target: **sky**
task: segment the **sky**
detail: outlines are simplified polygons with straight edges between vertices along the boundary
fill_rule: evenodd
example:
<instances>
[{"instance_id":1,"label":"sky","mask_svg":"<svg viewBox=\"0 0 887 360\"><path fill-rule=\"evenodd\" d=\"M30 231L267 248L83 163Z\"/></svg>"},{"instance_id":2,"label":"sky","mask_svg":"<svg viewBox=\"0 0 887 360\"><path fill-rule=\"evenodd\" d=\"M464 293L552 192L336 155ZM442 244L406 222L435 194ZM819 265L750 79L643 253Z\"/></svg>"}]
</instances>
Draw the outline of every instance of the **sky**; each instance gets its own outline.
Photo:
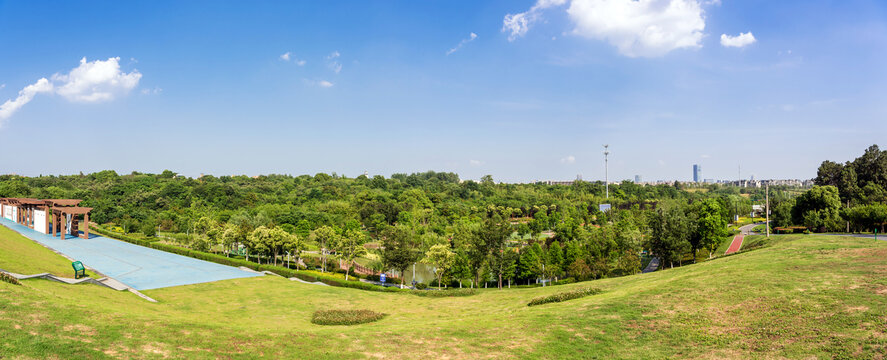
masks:
<instances>
[{"instance_id":1,"label":"sky","mask_svg":"<svg viewBox=\"0 0 887 360\"><path fill-rule=\"evenodd\" d=\"M91 2L0 1L0 172L32 176L113 170L119 173L173 171L187 176L334 173L351 176L450 170L469 180L490 174L496 181L515 182L604 178L603 144L609 144L609 179L618 181L640 175L643 181L692 179L692 164L701 164L704 178L810 179L823 160L850 161L872 144L887 145L887 2L875 0L814 1L698 0L316 1L282 2L174 1Z\"/></svg>"}]
</instances>

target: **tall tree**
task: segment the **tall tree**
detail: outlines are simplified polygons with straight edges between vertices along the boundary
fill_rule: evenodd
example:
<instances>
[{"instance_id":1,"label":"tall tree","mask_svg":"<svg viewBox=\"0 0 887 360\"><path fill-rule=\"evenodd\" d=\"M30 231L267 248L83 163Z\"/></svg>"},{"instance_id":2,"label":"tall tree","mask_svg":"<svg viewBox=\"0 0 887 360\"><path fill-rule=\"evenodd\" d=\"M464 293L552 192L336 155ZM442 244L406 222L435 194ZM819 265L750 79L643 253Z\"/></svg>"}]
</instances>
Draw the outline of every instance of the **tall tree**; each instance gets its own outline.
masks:
<instances>
[{"instance_id":1,"label":"tall tree","mask_svg":"<svg viewBox=\"0 0 887 360\"><path fill-rule=\"evenodd\" d=\"M349 278L349 275L354 259L359 256L366 254L366 248L363 246L368 242L368 238L360 229L349 229L336 243L336 251L342 260L344 260L346 268L346 282Z\"/></svg>"},{"instance_id":2,"label":"tall tree","mask_svg":"<svg viewBox=\"0 0 887 360\"><path fill-rule=\"evenodd\" d=\"M508 239L513 232L509 223L497 214L486 219L477 233L479 240L489 252L491 269L498 279L498 288L502 290L503 280L503 276L507 266L505 261L507 249Z\"/></svg>"},{"instance_id":3,"label":"tall tree","mask_svg":"<svg viewBox=\"0 0 887 360\"><path fill-rule=\"evenodd\" d=\"M321 256L321 271L326 273L327 255L329 252L331 247L339 241L339 235L337 229L330 226L324 225L314 231L315 237L320 244Z\"/></svg>"},{"instance_id":4,"label":"tall tree","mask_svg":"<svg viewBox=\"0 0 887 360\"><path fill-rule=\"evenodd\" d=\"M437 278L438 289L440 291L443 274L453 266L456 260L456 254L450 250L449 246L444 244L437 244L432 246L425 254L425 261L434 267L434 271Z\"/></svg>"},{"instance_id":5,"label":"tall tree","mask_svg":"<svg viewBox=\"0 0 887 360\"><path fill-rule=\"evenodd\" d=\"M412 229L402 225L388 227L383 234L382 247L382 255L384 263L400 273L401 280L401 288L404 284L404 271L411 265L416 262L418 255L417 246L417 240Z\"/></svg>"}]
</instances>

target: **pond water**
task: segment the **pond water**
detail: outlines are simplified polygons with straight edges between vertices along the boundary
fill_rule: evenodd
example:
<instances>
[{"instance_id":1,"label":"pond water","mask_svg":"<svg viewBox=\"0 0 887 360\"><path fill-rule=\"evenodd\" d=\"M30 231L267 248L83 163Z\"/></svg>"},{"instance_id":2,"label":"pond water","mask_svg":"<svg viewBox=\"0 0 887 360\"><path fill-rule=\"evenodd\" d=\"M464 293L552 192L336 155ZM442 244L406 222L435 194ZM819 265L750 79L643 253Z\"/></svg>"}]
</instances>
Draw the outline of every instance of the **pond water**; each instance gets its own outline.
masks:
<instances>
[{"instance_id":1,"label":"pond water","mask_svg":"<svg viewBox=\"0 0 887 360\"><path fill-rule=\"evenodd\" d=\"M427 284L436 279L434 272L434 267L426 264L420 263L415 263L415 281ZM413 267L412 265L404 272L404 276L403 278L406 284L410 284L414 278L413 271ZM400 274L393 270L388 273L396 276Z\"/></svg>"}]
</instances>

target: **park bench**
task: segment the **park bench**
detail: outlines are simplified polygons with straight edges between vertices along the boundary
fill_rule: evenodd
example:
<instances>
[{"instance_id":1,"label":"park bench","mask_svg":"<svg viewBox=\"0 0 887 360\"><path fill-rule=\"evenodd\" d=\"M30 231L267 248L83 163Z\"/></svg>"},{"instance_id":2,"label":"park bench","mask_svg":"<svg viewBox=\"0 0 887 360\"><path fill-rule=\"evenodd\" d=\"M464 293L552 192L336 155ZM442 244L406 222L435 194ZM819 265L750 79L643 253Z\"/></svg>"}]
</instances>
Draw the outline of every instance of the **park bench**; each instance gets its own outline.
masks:
<instances>
[{"instance_id":1,"label":"park bench","mask_svg":"<svg viewBox=\"0 0 887 360\"><path fill-rule=\"evenodd\" d=\"M72 266L75 271L75 279L79 279L80 277L84 277L88 276L85 273L85 268L81 261L74 261L73 263L72 261Z\"/></svg>"}]
</instances>

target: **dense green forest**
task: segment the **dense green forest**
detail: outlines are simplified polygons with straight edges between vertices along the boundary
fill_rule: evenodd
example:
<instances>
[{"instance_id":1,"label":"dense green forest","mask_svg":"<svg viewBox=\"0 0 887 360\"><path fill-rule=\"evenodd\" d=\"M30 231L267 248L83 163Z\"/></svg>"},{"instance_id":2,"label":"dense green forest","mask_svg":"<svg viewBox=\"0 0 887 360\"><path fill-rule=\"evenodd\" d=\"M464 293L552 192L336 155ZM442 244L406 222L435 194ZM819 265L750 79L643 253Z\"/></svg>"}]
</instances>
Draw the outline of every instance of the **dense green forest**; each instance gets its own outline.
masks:
<instances>
[{"instance_id":1,"label":"dense green forest","mask_svg":"<svg viewBox=\"0 0 887 360\"><path fill-rule=\"evenodd\" d=\"M849 231L853 232L870 231L884 231L887 224L887 172L887 151L881 151L877 145L871 145L860 157L842 164L827 160L822 163L818 169L814 187L797 198L773 204L774 226L785 227L792 225L802 226L813 231L821 232L828 231Z\"/></svg>"},{"instance_id":2,"label":"dense green forest","mask_svg":"<svg viewBox=\"0 0 887 360\"><path fill-rule=\"evenodd\" d=\"M187 178L166 170L160 174L118 174L111 170L84 175L25 177L8 175L0 177L0 197L63 198L85 199L82 205L94 208L90 219L110 229L147 238L163 233L165 239L194 249L242 256L253 261L277 262L284 253L300 255L302 250L320 248L334 257L349 260L365 256L374 260L372 268L402 270L417 260L435 265L450 282L462 280L473 283L489 279L518 282L543 277L585 279L634 273L640 270L642 250L647 249L677 266L689 253L713 249L726 233L726 224L732 217L749 213L753 199L763 199L763 190L712 185L683 189L681 184L648 186L625 182L610 187L610 198L605 199L603 183L577 181L571 186L495 183L490 175L479 181L461 181L457 174L432 172L351 178L334 174L291 176L279 175ZM601 213L597 207L603 203L612 204L613 210Z\"/></svg>"}]
</instances>

